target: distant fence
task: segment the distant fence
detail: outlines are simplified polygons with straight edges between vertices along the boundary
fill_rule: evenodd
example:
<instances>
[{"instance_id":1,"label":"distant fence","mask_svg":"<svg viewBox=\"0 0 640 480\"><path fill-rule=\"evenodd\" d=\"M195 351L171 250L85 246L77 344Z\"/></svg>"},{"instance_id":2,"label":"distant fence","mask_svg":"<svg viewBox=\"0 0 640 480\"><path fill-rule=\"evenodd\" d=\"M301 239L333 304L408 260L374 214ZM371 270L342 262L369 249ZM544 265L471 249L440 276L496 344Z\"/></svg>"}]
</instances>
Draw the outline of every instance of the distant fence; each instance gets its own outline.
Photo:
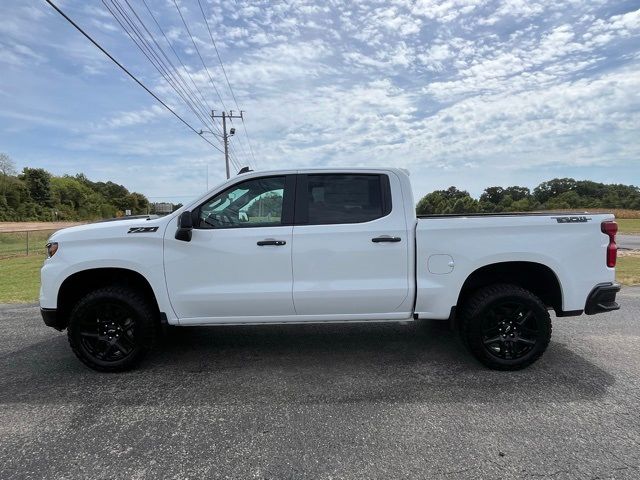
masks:
<instances>
[{"instance_id":1,"label":"distant fence","mask_svg":"<svg viewBox=\"0 0 640 480\"><path fill-rule=\"evenodd\" d=\"M58 229L51 229L49 230L34 230L16 231L0 232L0 259L14 256L35 255L42 255L46 254L45 244L50 235Z\"/></svg>"}]
</instances>

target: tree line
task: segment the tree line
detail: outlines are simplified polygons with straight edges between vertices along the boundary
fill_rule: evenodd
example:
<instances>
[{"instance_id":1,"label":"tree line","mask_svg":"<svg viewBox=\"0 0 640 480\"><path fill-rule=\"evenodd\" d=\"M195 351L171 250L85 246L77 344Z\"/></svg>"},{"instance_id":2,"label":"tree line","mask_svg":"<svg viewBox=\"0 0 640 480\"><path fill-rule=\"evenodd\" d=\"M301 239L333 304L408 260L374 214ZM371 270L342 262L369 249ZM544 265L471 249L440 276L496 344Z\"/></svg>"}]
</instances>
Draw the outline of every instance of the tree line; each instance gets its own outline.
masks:
<instances>
[{"instance_id":1,"label":"tree line","mask_svg":"<svg viewBox=\"0 0 640 480\"><path fill-rule=\"evenodd\" d=\"M152 209L148 199L140 193L131 192L123 186L112 182L92 182L84 174L56 176L41 168L24 168L21 173L17 173L14 163L7 154L0 154L0 221L44 221L67 220L91 220L123 216L128 209L133 214L146 214Z\"/></svg>"},{"instance_id":2,"label":"tree line","mask_svg":"<svg viewBox=\"0 0 640 480\"><path fill-rule=\"evenodd\" d=\"M145 196L112 182L92 182L84 174L55 176L43 169L26 167L18 174L14 163L7 154L0 153L0 221L92 220L122 216L129 209L133 215L155 213L155 204L149 202ZM468 192L452 186L445 190L436 190L422 197L416 208L417 214L443 214L521 212L541 210L590 209L604 208L640 210L640 188L632 185L610 184L567 178L557 178L539 184L533 190L520 186L494 186L486 188L478 199L472 197ZM172 205L172 210L179 209L179 205Z\"/></svg>"},{"instance_id":3,"label":"tree line","mask_svg":"<svg viewBox=\"0 0 640 480\"><path fill-rule=\"evenodd\" d=\"M607 208L640 210L640 188L632 185L608 184L584 180L576 180L572 178L556 178L537 185L532 192L528 187L516 186L503 187L495 186L486 188L478 199L473 198L468 192L452 186L445 190L437 190L426 195L417 203L417 214L450 214L473 213L520 212L543 210L592 209Z\"/></svg>"}]
</instances>

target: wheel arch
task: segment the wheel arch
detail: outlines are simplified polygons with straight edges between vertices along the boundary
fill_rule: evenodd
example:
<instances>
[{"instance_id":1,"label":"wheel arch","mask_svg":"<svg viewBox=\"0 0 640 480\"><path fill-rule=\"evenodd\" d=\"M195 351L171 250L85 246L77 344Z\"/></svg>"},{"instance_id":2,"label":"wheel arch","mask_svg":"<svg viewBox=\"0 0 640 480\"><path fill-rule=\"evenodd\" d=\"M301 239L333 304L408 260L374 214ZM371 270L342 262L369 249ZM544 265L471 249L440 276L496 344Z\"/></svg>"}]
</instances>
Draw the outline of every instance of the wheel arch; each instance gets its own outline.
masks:
<instances>
[{"instance_id":1,"label":"wheel arch","mask_svg":"<svg viewBox=\"0 0 640 480\"><path fill-rule=\"evenodd\" d=\"M144 297L149 303L158 319L160 314L157 298L148 280L140 273L130 269L113 267L102 267L82 270L74 273L65 279L58 290L57 301L57 308L59 317L65 319L65 326L72 308L80 299L93 290L112 285L117 285L133 289Z\"/></svg>"},{"instance_id":2,"label":"wheel arch","mask_svg":"<svg viewBox=\"0 0 640 480\"><path fill-rule=\"evenodd\" d=\"M561 284L557 275L550 267L541 263L528 261L506 261L489 264L478 268L467 277L460 291L458 298L458 306L474 292L481 288L498 283L506 283L513 284L530 291L541 299L547 307L552 307L558 316L563 316L563 296Z\"/></svg>"}]
</instances>

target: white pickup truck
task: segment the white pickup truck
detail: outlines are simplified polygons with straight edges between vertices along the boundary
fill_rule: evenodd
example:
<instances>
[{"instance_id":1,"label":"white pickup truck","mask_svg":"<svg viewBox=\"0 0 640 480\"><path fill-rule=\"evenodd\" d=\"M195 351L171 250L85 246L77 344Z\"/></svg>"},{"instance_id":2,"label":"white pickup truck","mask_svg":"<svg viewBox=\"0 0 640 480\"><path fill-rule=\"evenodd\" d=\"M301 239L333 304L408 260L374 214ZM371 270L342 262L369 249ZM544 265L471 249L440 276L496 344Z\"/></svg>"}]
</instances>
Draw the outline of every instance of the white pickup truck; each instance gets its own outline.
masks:
<instances>
[{"instance_id":1,"label":"white pickup truck","mask_svg":"<svg viewBox=\"0 0 640 480\"><path fill-rule=\"evenodd\" d=\"M48 256L41 273L40 304L44 323L59 330L67 328L69 342L75 354L88 366L102 372L130 369L149 351L163 326L348 322L403 322L425 319L449 320L458 328L471 353L490 369L513 370L528 366L541 356L549 343L552 330L549 309L559 317L604 312L620 308L614 299L621 286L615 283L616 227L613 215L523 214L416 216L408 173L402 169L335 169L250 172L231 179L175 213L162 218L125 219L72 227L54 233L47 244Z\"/></svg>"}]
</instances>

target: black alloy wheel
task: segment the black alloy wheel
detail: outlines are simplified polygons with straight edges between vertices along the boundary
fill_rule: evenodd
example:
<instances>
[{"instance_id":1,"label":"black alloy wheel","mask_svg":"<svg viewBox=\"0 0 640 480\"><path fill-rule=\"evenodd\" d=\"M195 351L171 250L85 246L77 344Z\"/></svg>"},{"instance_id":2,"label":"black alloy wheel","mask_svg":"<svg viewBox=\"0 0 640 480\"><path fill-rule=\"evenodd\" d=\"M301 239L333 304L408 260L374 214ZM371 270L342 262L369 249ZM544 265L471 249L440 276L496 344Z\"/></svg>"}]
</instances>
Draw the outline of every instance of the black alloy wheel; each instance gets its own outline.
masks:
<instances>
[{"instance_id":1,"label":"black alloy wheel","mask_svg":"<svg viewBox=\"0 0 640 480\"><path fill-rule=\"evenodd\" d=\"M95 370L106 372L111 372L128 370L137 364L153 346L157 334L158 326L157 316L147 300L135 291L122 287L115 286L101 288L89 293L76 304L71 313L68 328L68 340L75 355L86 365Z\"/></svg>"},{"instance_id":2,"label":"black alloy wheel","mask_svg":"<svg viewBox=\"0 0 640 480\"><path fill-rule=\"evenodd\" d=\"M538 341L539 330L537 325L537 321L532 309L526 303L516 300L497 302L486 311L482 321L482 340L485 347L490 354L505 360L522 358L532 350Z\"/></svg>"},{"instance_id":3,"label":"black alloy wheel","mask_svg":"<svg viewBox=\"0 0 640 480\"><path fill-rule=\"evenodd\" d=\"M472 354L487 367L498 370L516 370L524 368L535 362L545 351L550 341L552 330L552 325L547 306L535 295L529 291L518 286L509 284L496 284L479 289L465 301L461 310L460 325L462 338Z\"/></svg>"},{"instance_id":4,"label":"black alloy wheel","mask_svg":"<svg viewBox=\"0 0 640 480\"><path fill-rule=\"evenodd\" d=\"M135 313L126 305L113 302L105 302L101 304L94 304L87 310L78 327L81 340L81 347L91 356L98 360L105 362L116 362L124 359L136 351L135 330Z\"/></svg>"}]
</instances>

